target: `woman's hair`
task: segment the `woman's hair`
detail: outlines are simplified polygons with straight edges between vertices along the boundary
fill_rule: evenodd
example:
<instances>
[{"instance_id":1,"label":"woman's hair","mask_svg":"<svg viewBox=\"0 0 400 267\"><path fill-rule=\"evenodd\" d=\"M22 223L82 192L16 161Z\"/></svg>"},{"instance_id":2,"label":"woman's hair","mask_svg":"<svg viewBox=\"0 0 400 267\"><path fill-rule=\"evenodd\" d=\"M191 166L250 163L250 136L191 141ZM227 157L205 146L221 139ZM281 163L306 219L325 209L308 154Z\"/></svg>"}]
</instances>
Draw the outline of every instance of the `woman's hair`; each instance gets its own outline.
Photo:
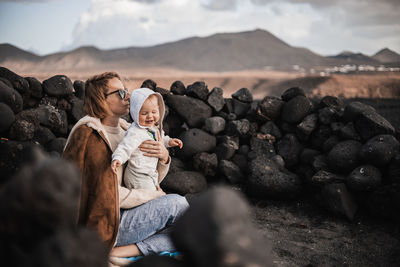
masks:
<instances>
[{"instance_id":1,"label":"woman's hair","mask_svg":"<svg viewBox=\"0 0 400 267\"><path fill-rule=\"evenodd\" d=\"M83 108L84 112L90 116L95 117L101 119L105 118L108 114L108 108L105 102L105 95L107 91L108 81L114 78L121 80L120 76L115 72L106 72L99 75L92 76L86 81L85 86L85 93L84 104Z\"/></svg>"}]
</instances>

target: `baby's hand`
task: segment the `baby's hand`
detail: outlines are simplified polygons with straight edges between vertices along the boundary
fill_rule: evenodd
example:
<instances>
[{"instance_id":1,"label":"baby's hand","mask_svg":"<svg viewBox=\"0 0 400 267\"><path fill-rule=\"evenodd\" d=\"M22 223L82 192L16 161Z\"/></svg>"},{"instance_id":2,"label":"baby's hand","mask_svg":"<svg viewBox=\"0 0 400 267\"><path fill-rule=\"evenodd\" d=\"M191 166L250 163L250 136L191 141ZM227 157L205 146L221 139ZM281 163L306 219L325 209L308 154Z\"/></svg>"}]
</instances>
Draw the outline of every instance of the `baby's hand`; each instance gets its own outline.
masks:
<instances>
[{"instance_id":1,"label":"baby's hand","mask_svg":"<svg viewBox=\"0 0 400 267\"><path fill-rule=\"evenodd\" d=\"M175 146L179 146L179 148L182 148L183 147L183 143L180 139L174 138L173 138L169 140L169 143L168 141L169 146L173 147Z\"/></svg>"},{"instance_id":2,"label":"baby's hand","mask_svg":"<svg viewBox=\"0 0 400 267\"><path fill-rule=\"evenodd\" d=\"M115 161L112 161L111 166L112 171L116 174L117 174L117 168L122 165L121 164L118 160L113 160Z\"/></svg>"}]
</instances>

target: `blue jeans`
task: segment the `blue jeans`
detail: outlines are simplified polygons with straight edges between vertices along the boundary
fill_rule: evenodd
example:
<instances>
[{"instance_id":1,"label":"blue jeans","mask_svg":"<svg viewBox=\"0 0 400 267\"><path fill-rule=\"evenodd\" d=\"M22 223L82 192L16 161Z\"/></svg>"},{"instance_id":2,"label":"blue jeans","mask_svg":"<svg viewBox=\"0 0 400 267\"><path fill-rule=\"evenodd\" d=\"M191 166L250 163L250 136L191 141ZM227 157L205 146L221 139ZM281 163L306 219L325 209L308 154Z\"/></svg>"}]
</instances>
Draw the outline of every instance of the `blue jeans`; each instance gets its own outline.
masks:
<instances>
[{"instance_id":1,"label":"blue jeans","mask_svg":"<svg viewBox=\"0 0 400 267\"><path fill-rule=\"evenodd\" d=\"M179 217L185 212L189 205L185 198L176 194L168 194L131 209L121 209L120 222L117 238L116 246L122 246L132 244L136 244L143 255L146 255L163 251L174 251L175 249L170 238L168 233L170 229L168 227L174 224Z\"/></svg>"}]
</instances>

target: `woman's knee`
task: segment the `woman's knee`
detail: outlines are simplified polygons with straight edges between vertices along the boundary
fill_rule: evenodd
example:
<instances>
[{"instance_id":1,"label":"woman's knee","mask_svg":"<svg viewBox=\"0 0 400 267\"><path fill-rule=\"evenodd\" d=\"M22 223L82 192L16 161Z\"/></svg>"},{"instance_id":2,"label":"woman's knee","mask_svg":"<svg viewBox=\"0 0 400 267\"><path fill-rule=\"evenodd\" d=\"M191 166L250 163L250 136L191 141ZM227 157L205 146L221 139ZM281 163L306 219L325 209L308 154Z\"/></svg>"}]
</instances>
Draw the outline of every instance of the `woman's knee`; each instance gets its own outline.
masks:
<instances>
[{"instance_id":1,"label":"woman's knee","mask_svg":"<svg viewBox=\"0 0 400 267\"><path fill-rule=\"evenodd\" d=\"M182 196L177 194L168 194L171 200L170 200L173 204L176 209L177 214L181 214L188 209L189 205L188 202L185 197Z\"/></svg>"}]
</instances>

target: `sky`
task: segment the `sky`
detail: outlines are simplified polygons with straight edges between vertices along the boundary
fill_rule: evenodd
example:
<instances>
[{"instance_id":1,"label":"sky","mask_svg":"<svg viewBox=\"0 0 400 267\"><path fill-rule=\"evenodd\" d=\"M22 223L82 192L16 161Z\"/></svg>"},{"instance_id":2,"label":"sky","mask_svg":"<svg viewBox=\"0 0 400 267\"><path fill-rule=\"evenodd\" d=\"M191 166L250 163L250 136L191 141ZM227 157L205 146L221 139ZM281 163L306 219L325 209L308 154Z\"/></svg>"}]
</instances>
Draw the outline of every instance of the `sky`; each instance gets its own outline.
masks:
<instances>
[{"instance_id":1,"label":"sky","mask_svg":"<svg viewBox=\"0 0 400 267\"><path fill-rule=\"evenodd\" d=\"M26 50L42 55L63 51L68 51L81 46L93 46L103 49L109 49L136 46L150 46L196 36L205 37L216 33L248 31L258 29L267 30L290 45L307 48L321 55L334 55L344 51L360 52L371 56L386 46L400 54L400 0L242 0L12 0L0 0L0 43L9 43Z\"/></svg>"}]
</instances>

